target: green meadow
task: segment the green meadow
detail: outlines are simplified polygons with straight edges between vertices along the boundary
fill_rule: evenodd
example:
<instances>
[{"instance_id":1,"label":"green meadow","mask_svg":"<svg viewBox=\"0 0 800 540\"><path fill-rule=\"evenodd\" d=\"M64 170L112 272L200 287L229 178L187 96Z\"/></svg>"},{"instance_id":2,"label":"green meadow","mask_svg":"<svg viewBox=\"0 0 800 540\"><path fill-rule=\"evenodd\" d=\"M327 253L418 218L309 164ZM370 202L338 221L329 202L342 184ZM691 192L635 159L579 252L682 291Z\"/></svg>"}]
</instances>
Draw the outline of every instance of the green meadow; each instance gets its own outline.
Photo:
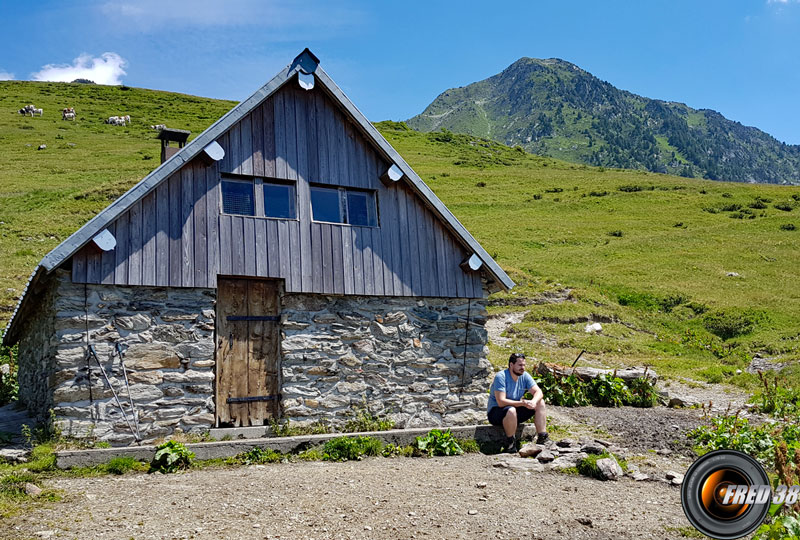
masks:
<instances>
[{"instance_id":1,"label":"green meadow","mask_svg":"<svg viewBox=\"0 0 800 540\"><path fill-rule=\"evenodd\" d=\"M668 375L687 376L701 381L753 383L742 371L755 353L783 362L800 358L800 187L713 182L634 171L588 167L536 156L483 139L443 132L422 134L408 129L403 123L381 122L378 128L519 286L490 298L490 312L526 310L525 319L510 331L510 347L491 346L490 360L501 366L510 349L520 349L544 361L571 362L583 348L586 361L614 366L647 364ZM159 147L151 123L190 130L197 135L233 106L231 102L125 87L0 81L0 294L0 319L7 322L29 275L42 256L159 164ZM568 301L554 304L537 303L544 292L570 290ZM125 127L104 125L105 117L129 113L133 125ZM44 117L23 117L15 112L29 102L44 109ZM597 335L583 332L588 321L602 322L603 331ZM76 107L75 122L61 121L61 108Z\"/></svg>"}]
</instances>

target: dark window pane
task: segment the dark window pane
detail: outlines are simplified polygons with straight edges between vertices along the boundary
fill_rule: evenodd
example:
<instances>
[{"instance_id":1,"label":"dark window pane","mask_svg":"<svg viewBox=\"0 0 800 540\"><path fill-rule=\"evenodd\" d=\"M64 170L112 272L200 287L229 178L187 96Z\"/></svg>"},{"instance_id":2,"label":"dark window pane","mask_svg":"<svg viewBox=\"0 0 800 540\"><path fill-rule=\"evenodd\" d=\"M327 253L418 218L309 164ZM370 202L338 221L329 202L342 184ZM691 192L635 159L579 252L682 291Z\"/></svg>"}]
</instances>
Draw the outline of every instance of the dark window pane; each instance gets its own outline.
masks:
<instances>
[{"instance_id":1,"label":"dark window pane","mask_svg":"<svg viewBox=\"0 0 800 540\"><path fill-rule=\"evenodd\" d=\"M264 183L264 202L265 216L269 217L294 219L296 216L294 187L290 185L272 184Z\"/></svg>"},{"instance_id":2,"label":"dark window pane","mask_svg":"<svg viewBox=\"0 0 800 540\"><path fill-rule=\"evenodd\" d=\"M247 215L251 216L254 215L254 207L253 184L249 182L244 182L222 181L223 212L229 214Z\"/></svg>"},{"instance_id":3,"label":"dark window pane","mask_svg":"<svg viewBox=\"0 0 800 540\"><path fill-rule=\"evenodd\" d=\"M377 226L375 206L374 194L369 192L354 191L348 190L347 193L348 222L353 225L370 226Z\"/></svg>"},{"instance_id":4,"label":"dark window pane","mask_svg":"<svg viewBox=\"0 0 800 540\"><path fill-rule=\"evenodd\" d=\"M339 191L335 189L311 187L311 196L312 216L314 220L321 221L343 223L339 199Z\"/></svg>"}]
</instances>

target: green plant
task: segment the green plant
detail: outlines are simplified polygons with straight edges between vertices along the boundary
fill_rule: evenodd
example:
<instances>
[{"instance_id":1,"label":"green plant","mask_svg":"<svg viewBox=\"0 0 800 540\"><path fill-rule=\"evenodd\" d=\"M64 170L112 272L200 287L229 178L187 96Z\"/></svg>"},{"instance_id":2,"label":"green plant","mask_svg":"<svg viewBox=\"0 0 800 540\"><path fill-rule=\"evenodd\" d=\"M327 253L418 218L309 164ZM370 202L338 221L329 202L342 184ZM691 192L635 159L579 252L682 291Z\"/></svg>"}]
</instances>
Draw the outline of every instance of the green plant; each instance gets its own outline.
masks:
<instances>
[{"instance_id":1,"label":"green plant","mask_svg":"<svg viewBox=\"0 0 800 540\"><path fill-rule=\"evenodd\" d=\"M270 422L271 431L273 436L280 437L284 437L314 434L325 434L331 432L331 428L323 423L322 421L318 421L311 424L299 426L292 426L290 419L287 419L285 423L281 423L278 419L272 419Z\"/></svg>"},{"instance_id":2,"label":"green plant","mask_svg":"<svg viewBox=\"0 0 800 540\"><path fill-rule=\"evenodd\" d=\"M618 407L631 402L632 396L630 391L622 379L612 376L602 374L589 382L589 388L590 398L593 404L606 407Z\"/></svg>"},{"instance_id":3,"label":"green plant","mask_svg":"<svg viewBox=\"0 0 800 540\"><path fill-rule=\"evenodd\" d=\"M794 540L800 537L800 512L792 512L792 513L775 516L767 523L762 524L756 531L751 540Z\"/></svg>"},{"instance_id":4,"label":"green plant","mask_svg":"<svg viewBox=\"0 0 800 540\"><path fill-rule=\"evenodd\" d=\"M617 459L605 450L600 454L591 454L577 463L577 470L579 474L589 477L601 480L605 479L597 465L597 461L601 459L608 458Z\"/></svg>"},{"instance_id":5,"label":"green plant","mask_svg":"<svg viewBox=\"0 0 800 540\"><path fill-rule=\"evenodd\" d=\"M17 399L19 389L17 373L18 371L18 366L14 359L17 357L17 345L10 347L0 345L0 365L8 365L9 369L9 374L0 374L0 406L5 405Z\"/></svg>"},{"instance_id":6,"label":"green plant","mask_svg":"<svg viewBox=\"0 0 800 540\"><path fill-rule=\"evenodd\" d=\"M415 440L415 446L420 452L429 456L443 456L458 455L465 453L449 429L442 431L438 429L433 429L424 436L418 436Z\"/></svg>"},{"instance_id":7,"label":"green plant","mask_svg":"<svg viewBox=\"0 0 800 540\"><path fill-rule=\"evenodd\" d=\"M254 447L248 451L240 454L237 457L241 462L247 465L269 463L276 463L281 461L283 457L280 453L268 448Z\"/></svg>"},{"instance_id":8,"label":"green plant","mask_svg":"<svg viewBox=\"0 0 800 540\"><path fill-rule=\"evenodd\" d=\"M641 377L635 379L630 382L629 386L631 397L629 401L629 404L635 407L641 407L646 408L655 406L658 402L659 397L655 387L650 380L645 377Z\"/></svg>"},{"instance_id":9,"label":"green plant","mask_svg":"<svg viewBox=\"0 0 800 540\"><path fill-rule=\"evenodd\" d=\"M348 433L376 431L388 431L394 428L394 421L388 418L372 414L364 404L357 412L353 413L354 417L347 421L341 431Z\"/></svg>"},{"instance_id":10,"label":"green plant","mask_svg":"<svg viewBox=\"0 0 800 540\"><path fill-rule=\"evenodd\" d=\"M481 449L479 444L476 440L472 439L468 439L456 438L457 443L464 453L480 453Z\"/></svg>"},{"instance_id":11,"label":"green plant","mask_svg":"<svg viewBox=\"0 0 800 540\"><path fill-rule=\"evenodd\" d=\"M724 415L712 418L708 425L701 426L687 433L687 437L695 441L698 453L706 453L710 451L721 449L728 449L737 450L749 454L763 463L771 463L773 459L773 452L775 441L770 432L769 426L765 425L755 427L750 425L748 419L736 415Z\"/></svg>"},{"instance_id":12,"label":"green plant","mask_svg":"<svg viewBox=\"0 0 800 540\"><path fill-rule=\"evenodd\" d=\"M173 473L179 470L189 468L196 455L187 449L184 444L170 440L156 447L156 452L153 459L150 464L150 472Z\"/></svg>"},{"instance_id":13,"label":"green plant","mask_svg":"<svg viewBox=\"0 0 800 540\"><path fill-rule=\"evenodd\" d=\"M140 470L142 468L142 464L137 460L131 457L117 457L110 460L104 467L107 472L118 475L122 475L130 471Z\"/></svg>"},{"instance_id":14,"label":"green plant","mask_svg":"<svg viewBox=\"0 0 800 540\"><path fill-rule=\"evenodd\" d=\"M21 434L29 446L35 446L62 441L62 432L60 427L57 422L54 410L50 408L48 418L44 421L39 423L32 429L27 424L23 424L21 428Z\"/></svg>"},{"instance_id":15,"label":"green plant","mask_svg":"<svg viewBox=\"0 0 800 540\"><path fill-rule=\"evenodd\" d=\"M796 230L796 226L792 223L787 223L785 224L781 224L780 226L780 230L791 231L792 231Z\"/></svg>"},{"instance_id":16,"label":"green plant","mask_svg":"<svg viewBox=\"0 0 800 540\"><path fill-rule=\"evenodd\" d=\"M381 454L384 457L411 457L414 453L414 447L410 445L404 446L398 446L392 443L390 443L383 447Z\"/></svg>"},{"instance_id":17,"label":"green plant","mask_svg":"<svg viewBox=\"0 0 800 540\"><path fill-rule=\"evenodd\" d=\"M768 372L766 373L759 371L758 375L762 388L752 396L751 402L756 404L758 411L764 413L773 415L777 417L782 417L789 414L797 414L800 410L800 388L787 384L787 379L775 373Z\"/></svg>"},{"instance_id":18,"label":"green plant","mask_svg":"<svg viewBox=\"0 0 800 540\"><path fill-rule=\"evenodd\" d=\"M572 407L589 405L590 402L586 393L588 386L583 382L574 374L572 374L566 377L549 372L543 375L538 375L533 378L542 390L546 402L555 405Z\"/></svg>"},{"instance_id":19,"label":"green plant","mask_svg":"<svg viewBox=\"0 0 800 540\"><path fill-rule=\"evenodd\" d=\"M621 237L624 235L623 231L619 230L612 230L614 231L610 231L607 233L609 236L616 237Z\"/></svg>"},{"instance_id":20,"label":"green plant","mask_svg":"<svg viewBox=\"0 0 800 540\"><path fill-rule=\"evenodd\" d=\"M364 456L375 456L380 455L383 446L381 441L372 437L362 436L356 437L338 437L331 439L325 443L323 450L323 460L330 461L336 461L359 460Z\"/></svg>"}]
</instances>

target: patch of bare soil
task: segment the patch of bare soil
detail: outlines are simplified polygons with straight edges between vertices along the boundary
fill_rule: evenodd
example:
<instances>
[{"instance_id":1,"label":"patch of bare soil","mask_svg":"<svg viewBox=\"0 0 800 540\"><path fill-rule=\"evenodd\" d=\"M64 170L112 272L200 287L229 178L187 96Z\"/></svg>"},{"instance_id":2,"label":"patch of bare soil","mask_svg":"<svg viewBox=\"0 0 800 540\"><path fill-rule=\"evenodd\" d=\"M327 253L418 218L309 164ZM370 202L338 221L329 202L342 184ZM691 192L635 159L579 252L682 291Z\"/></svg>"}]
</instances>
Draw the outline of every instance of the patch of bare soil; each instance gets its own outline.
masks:
<instances>
[{"instance_id":1,"label":"patch of bare soil","mask_svg":"<svg viewBox=\"0 0 800 540\"><path fill-rule=\"evenodd\" d=\"M606 539L635 538L647 539L682 538L678 529L690 527L681 510L679 488L660 482L636 482L627 478L612 483L563 474L517 471L492 466L503 457L474 454L448 458L373 458L349 463L292 463L197 471L174 475L151 475L53 480L51 486L65 491L65 501L50 505L0 527L0 538L204 539L230 538L287 539L445 538Z\"/></svg>"}]
</instances>

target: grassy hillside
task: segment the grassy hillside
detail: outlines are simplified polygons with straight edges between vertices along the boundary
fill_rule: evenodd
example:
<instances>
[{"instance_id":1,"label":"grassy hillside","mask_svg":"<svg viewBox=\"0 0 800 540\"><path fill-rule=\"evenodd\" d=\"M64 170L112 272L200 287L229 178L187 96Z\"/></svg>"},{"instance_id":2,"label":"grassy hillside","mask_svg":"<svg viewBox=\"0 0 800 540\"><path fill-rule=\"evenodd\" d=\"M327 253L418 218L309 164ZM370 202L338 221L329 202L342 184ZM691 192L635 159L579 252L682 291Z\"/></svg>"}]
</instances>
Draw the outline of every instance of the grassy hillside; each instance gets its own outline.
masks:
<instances>
[{"instance_id":1,"label":"grassy hillside","mask_svg":"<svg viewBox=\"0 0 800 540\"><path fill-rule=\"evenodd\" d=\"M530 309L526 319L515 328L513 347L545 359L571 361L582 348L588 351L584 358L613 365L650 363L662 371L713 381L742 378L736 374L755 352L786 361L800 358L800 283L797 278L798 250L800 230L800 188L711 182L642 172L594 168L536 156L486 140L448 133L418 133L399 123L385 122L377 126L472 233L520 285L510 293L494 295L492 311ZM198 134L231 107L233 103L146 90L50 83L2 82L0 88L0 315L6 321L30 272L42 256L157 165L159 148L150 124L162 123ZM572 288L571 300L560 304L530 305L542 292ZM105 126L101 119L122 112L132 115L131 127ZM45 109L45 117L23 118L15 111L28 102ZM588 319L603 321L604 333L593 336L582 331ZM61 121L58 109L73 105L79 113L75 123ZM501 364L509 349L492 346L491 358ZM730 338L727 328L742 334Z\"/></svg>"}]
</instances>

